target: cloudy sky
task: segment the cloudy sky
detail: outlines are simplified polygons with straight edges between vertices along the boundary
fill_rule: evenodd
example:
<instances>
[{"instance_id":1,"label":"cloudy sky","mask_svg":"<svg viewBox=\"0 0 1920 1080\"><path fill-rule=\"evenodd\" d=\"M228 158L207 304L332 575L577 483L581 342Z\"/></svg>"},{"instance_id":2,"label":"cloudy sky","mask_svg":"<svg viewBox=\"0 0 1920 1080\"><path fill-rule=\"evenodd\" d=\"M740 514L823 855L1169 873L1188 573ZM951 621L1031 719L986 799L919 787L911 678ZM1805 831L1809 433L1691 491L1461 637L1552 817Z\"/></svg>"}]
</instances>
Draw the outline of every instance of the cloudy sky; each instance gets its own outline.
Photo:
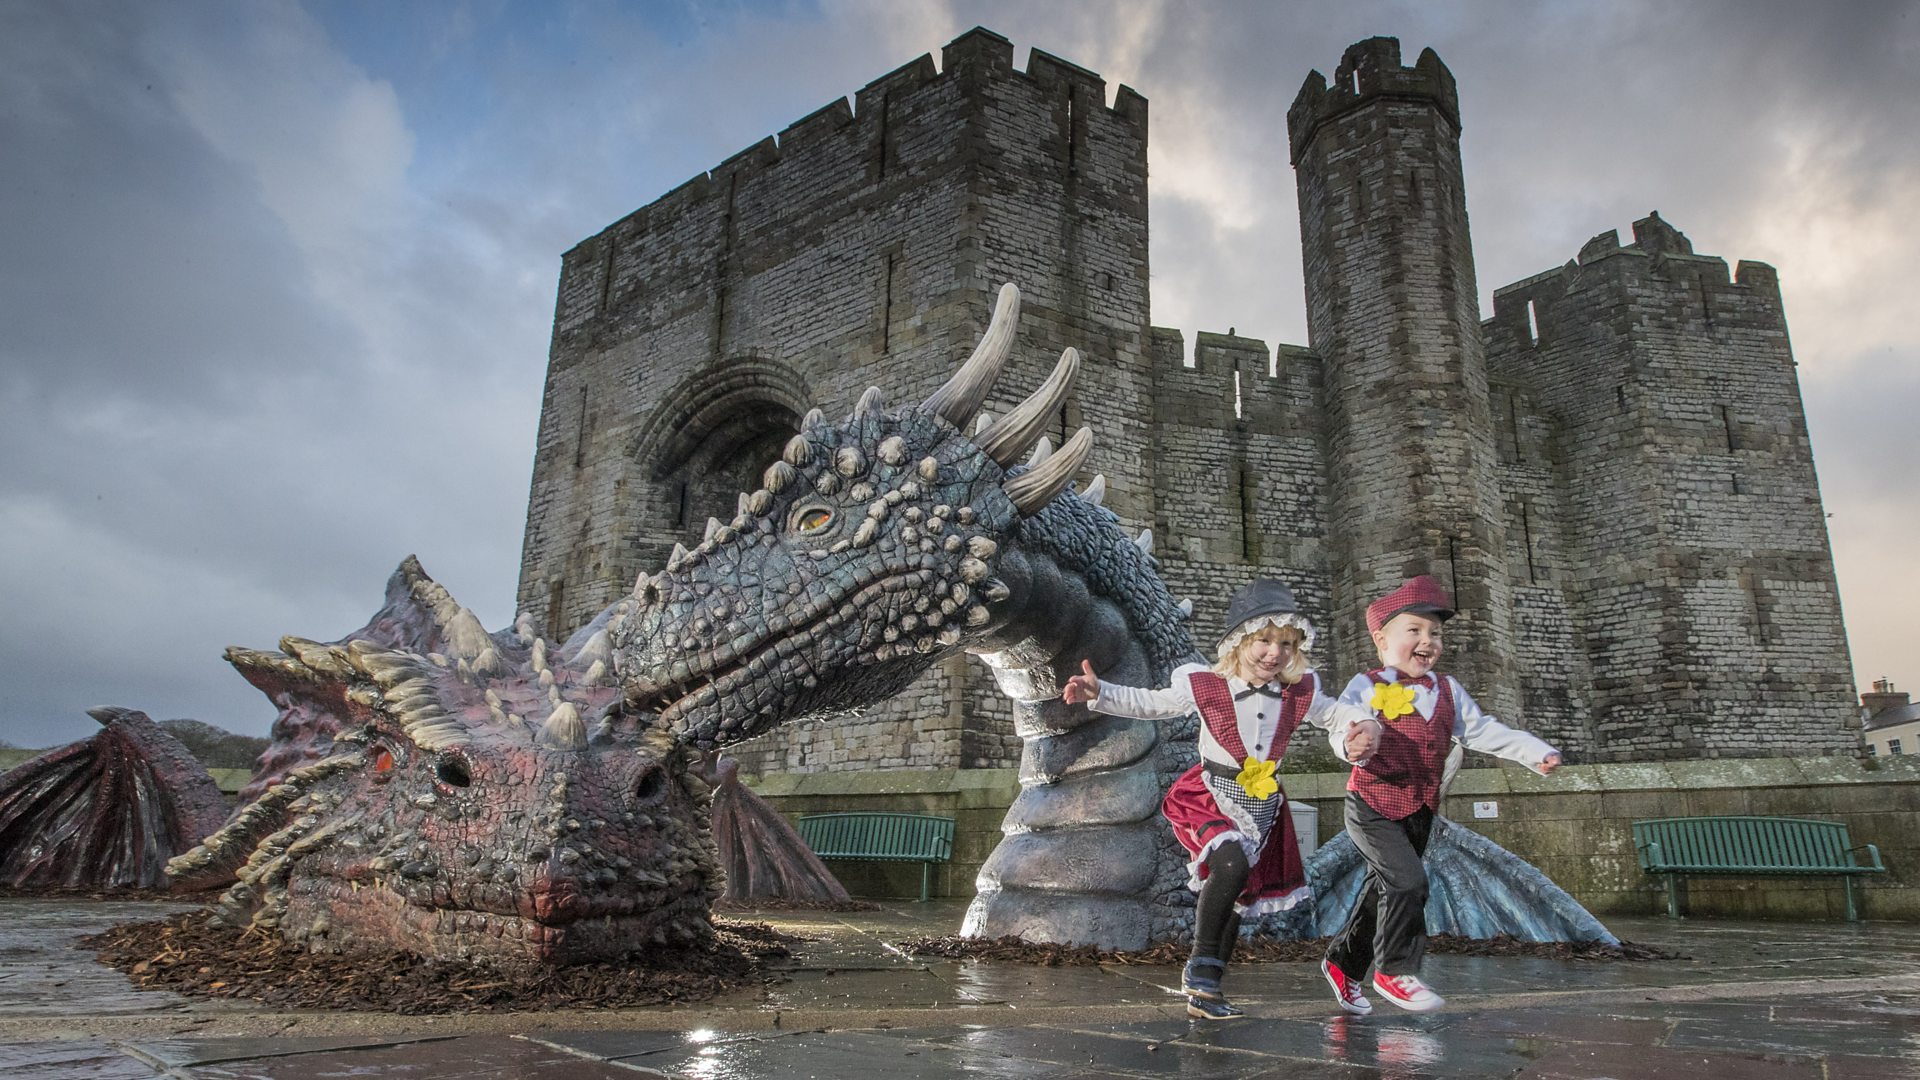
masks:
<instances>
[{"instance_id":1,"label":"cloudy sky","mask_svg":"<svg viewBox=\"0 0 1920 1080\"><path fill-rule=\"evenodd\" d=\"M1297 225L1283 114L1309 68L1331 71L1346 44L1378 33L1437 50L1459 78L1470 211L1484 310L1493 288L1565 262L1588 237L1658 210L1707 253L1779 267L1859 676L1920 689L1920 660L1900 629L1920 595L1908 557L1920 525L1914 430L1920 399L1920 348L1907 322L1920 265L1920 7L1913 3L1630 2L986 3L826 0L812 3L74 2L0 0L0 740L40 747L87 734L86 707L112 703L264 734L273 709L219 659L225 645L272 646L283 633L332 639L364 622L396 562L411 551L491 628L509 623L559 256L577 241L743 147L977 24L1061 56L1151 99L1153 317L1157 324L1305 343Z\"/></svg>"}]
</instances>

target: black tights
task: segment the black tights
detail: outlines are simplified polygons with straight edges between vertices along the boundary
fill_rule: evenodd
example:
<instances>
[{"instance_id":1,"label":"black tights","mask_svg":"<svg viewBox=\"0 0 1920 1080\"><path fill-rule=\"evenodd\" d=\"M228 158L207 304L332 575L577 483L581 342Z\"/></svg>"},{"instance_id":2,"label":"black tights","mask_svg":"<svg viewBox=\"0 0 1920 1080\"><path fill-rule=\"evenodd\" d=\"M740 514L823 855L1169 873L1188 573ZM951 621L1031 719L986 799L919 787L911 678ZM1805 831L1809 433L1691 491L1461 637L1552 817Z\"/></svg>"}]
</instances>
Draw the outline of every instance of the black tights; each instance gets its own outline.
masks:
<instances>
[{"instance_id":1,"label":"black tights","mask_svg":"<svg viewBox=\"0 0 1920 1080\"><path fill-rule=\"evenodd\" d=\"M1247 879L1249 867L1244 850L1238 842L1231 840L1216 847L1208 856L1206 862L1208 873L1198 896L1192 958L1212 957L1224 964L1228 962L1239 935L1241 917L1233 907Z\"/></svg>"}]
</instances>

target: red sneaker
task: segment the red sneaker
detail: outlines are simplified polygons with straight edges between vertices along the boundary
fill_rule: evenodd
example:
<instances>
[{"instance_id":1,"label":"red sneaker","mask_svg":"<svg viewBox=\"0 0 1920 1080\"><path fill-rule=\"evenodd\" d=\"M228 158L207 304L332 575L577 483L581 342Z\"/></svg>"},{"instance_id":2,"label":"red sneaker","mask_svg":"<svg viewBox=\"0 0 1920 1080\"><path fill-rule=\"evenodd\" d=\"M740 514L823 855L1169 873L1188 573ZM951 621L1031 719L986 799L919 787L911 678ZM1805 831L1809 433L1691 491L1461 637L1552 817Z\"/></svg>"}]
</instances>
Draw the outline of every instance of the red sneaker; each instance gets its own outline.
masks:
<instances>
[{"instance_id":1,"label":"red sneaker","mask_svg":"<svg viewBox=\"0 0 1920 1080\"><path fill-rule=\"evenodd\" d=\"M1388 975L1376 972L1373 980L1375 988L1390 1002L1403 1009L1416 1012L1432 1011L1443 1007L1446 1001L1427 986L1415 975Z\"/></svg>"},{"instance_id":2,"label":"red sneaker","mask_svg":"<svg viewBox=\"0 0 1920 1080\"><path fill-rule=\"evenodd\" d=\"M1328 960L1323 959L1321 966L1322 972L1335 994L1337 1003L1341 1009L1349 1013L1364 1015L1370 1014L1372 1007L1370 1000L1362 992L1359 983L1346 977L1343 971Z\"/></svg>"}]
</instances>

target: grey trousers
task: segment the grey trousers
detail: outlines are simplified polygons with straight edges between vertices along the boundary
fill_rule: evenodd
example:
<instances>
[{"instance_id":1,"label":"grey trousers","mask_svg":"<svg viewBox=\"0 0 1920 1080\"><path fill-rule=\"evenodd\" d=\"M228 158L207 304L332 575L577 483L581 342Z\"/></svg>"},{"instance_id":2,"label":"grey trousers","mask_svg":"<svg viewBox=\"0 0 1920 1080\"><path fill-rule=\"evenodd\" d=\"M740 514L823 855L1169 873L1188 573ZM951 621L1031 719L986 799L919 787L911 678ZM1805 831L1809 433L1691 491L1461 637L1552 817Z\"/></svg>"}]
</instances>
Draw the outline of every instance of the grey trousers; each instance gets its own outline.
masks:
<instances>
[{"instance_id":1,"label":"grey trousers","mask_svg":"<svg viewBox=\"0 0 1920 1080\"><path fill-rule=\"evenodd\" d=\"M1345 827L1369 867L1357 901L1348 921L1329 947L1327 959L1350 979L1364 980L1371 966L1386 975L1418 974L1426 947L1424 910L1429 892L1422 859L1432 829L1433 811L1424 807L1398 822L1380 815L1356 793L1349 793L1345 805Z\"/></svg>"}]
</instances>

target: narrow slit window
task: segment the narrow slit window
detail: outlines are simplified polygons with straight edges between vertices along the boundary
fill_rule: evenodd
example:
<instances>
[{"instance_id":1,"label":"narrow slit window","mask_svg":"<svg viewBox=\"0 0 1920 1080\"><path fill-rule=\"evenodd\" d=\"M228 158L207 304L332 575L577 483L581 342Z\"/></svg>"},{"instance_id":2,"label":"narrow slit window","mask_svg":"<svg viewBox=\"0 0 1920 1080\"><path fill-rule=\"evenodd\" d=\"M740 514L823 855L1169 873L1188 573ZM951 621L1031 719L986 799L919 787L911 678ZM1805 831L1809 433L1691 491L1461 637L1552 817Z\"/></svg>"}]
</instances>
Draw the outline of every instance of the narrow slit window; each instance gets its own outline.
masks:
<instances>
[{"instance_id":1,"label":"narrow slit window","mask_svg":"<svg viewBox=\"0 0 1920 1080\"><path fill-rule=\"evenodd\" d=\"M582 386L580 392L577 420L576 451L573 465L577 469L584 467L587 438L587 427L589 392L588 387Z\"/></svg>"},{"instance_id":2,"label":"narrow slit window","mask_svg":"<svg viewBox=\"0 0 1920 1080\"><path fill-rule=\"evenodd\" d=\"M1069 174L1077 172L1077 134L1075 126L1075 95L1070 87L1066 101L1066 133L1067 167Z\"/></svg>"},{"instance_id":3,"label":"narrow slit window","mask_svg":"<svg viewBox=\"0 0 1920 1080\"><path fill-rule=\"evenodd\" d=\"M562 640L565 594L565 578L556 578L550 584L548 609L546 622L549 636L555 640Z\"/></svg>"},{"instance_id":4,"label":"narrow slit window","mask_svg":"<svg viewBox=\"0 0 1920 1080\"><path fill-rule=\"evenodd\" d=\"M1262 556L1262 546L1257 514L1257 494L1256 485L1247 466L1243 463L1236 467L1236 485L1238 490L1242 531L1242 556L1244 561L1257 562Z\"/></svg>"},{"instance_id":5,"label":"narrow slit window","mask_svg":"<svg viewBox=\"0 0 1920 1080\"><path fill-rule=\"evenodd\" d=\"M1530 518L1530 504L1523 501L1520 505L1520 514L1523 546L1526 559L1529 584L1535 584L1539 581L1534 555L1534 546Z\"/></svg>"},{"instance_id":6,"label":"narrow slit window","mask_svg":"<svg viewBox=\"0 0 1920 1080\"><path fill-rule=\"evenodd\" d=\"M1726 405L1716 406L1724 430L1727 450L1732 451L1738 450L1735 423L1730 411L1730 407Z\"/></svg>"},{"instance_id":7,"label":"narrow slit window","mask_svg":"<svg viewBox=\"0 0 1920 1080\"><path fill-rule=\"evenodd\" d=\"M1530 344L1539 345L1540 335L1536 300L1530 299L1527 302L1527 317L1529 340Z\"/></svg>"},{"instance_id":8,"label":"narrow slit window","mask_svg":"<svg viewBox=\"0 0 1920 1080\"><path fill-rule=\"evenodd\" d=\"M605 242L601 268L600 290L597 302L597 314L604 316L610 308L612 286L615 274L617 242L612 236L608 236Z\"/></svg>"},{"instance_id":9,"label":"narrow slit window","mask_svg":"<svg viewBox=\"0 0 1920 1080\"><path fill-rule=\"evenodd\" d=\"M881 352L884 354L890 352L891 330L893 307L894 279L896 264L896 254L888 253L885 258L883 273L882 332Z\"/></svg>"}]
</instances>

